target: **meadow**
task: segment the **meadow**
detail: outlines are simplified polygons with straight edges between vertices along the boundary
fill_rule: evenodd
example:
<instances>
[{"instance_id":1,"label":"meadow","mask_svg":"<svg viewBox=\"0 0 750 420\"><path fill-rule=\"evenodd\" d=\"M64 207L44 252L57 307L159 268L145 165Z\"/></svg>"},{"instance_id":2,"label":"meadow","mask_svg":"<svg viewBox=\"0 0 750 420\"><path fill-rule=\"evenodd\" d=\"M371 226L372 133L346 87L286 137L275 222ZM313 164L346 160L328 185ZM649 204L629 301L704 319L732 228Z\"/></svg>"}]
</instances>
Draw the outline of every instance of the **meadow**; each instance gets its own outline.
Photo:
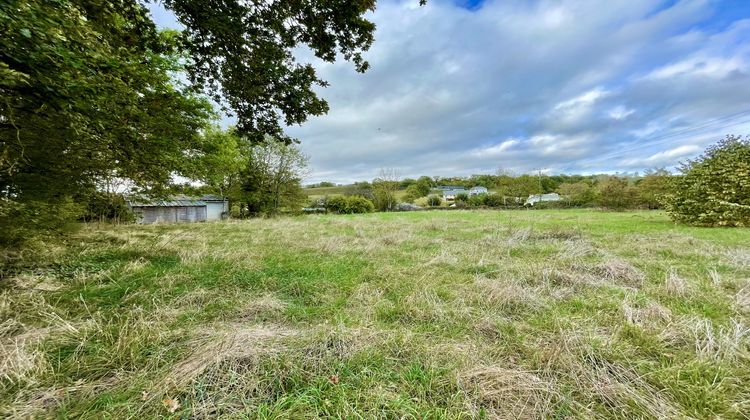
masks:
<instances>
[{"instance_id":1,"label":"meadow","mask_svg":"<svg viewBox=\"0 0 750 420\"><path fill-rule=\"evenodd\" d=\"M273 418L333 416L351 418L531 418L564 417L633 418L697 417L747 418L750 408L750 229L698 228L674 225L662 212L605 212L590 210L457 211L292 217L195 224L136 226L89 226L74 235L65 248L50 246L44 262L3 279L0 295L0 417L240 417Z\"/></svg>"}]
</instances>

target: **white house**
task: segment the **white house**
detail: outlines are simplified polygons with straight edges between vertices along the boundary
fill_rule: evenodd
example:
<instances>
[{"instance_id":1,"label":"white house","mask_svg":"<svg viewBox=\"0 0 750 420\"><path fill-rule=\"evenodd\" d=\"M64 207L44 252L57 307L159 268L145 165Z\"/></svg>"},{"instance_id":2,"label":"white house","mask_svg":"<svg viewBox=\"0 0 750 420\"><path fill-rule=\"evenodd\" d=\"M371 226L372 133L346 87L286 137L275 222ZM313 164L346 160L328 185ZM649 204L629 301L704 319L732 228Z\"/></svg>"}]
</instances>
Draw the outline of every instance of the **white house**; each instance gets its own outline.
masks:
<instances>
[{"instance_id":1,"label":"white house","mask_svg":"<svg viewBox=\"0 0 750 420\"><path fill-rule=\"evenodd\" d=\"M524 204L526 205L533 206L535 203L542 202L561 201L561 196L556 193L549 193L547 194L542 194L530 195L527 199Z\"/></svg>"},{"instance_id":2,"label":"white house","mask_svg":"<svg viewBox=\"0 0 750 420\"><path fill-rule=\"evenodd\" d=\"M485 187L481 186L474 186L469 190L469 194L470 196L474 196L482 194L487 194L489 190Z\"/></svg>"},{"instance_id":3,"label":"white house","mask_svg":"<svg viewBox=\"0 0 750 420\"><path fill-rule=\"evenodd\" d=\"M443 190L442 193L443 199L447 201L454 201L458 195L462 194L469 195L469 191L465 189L461 188L457 188L455 189Z\"/></svg>"}]
</instances>

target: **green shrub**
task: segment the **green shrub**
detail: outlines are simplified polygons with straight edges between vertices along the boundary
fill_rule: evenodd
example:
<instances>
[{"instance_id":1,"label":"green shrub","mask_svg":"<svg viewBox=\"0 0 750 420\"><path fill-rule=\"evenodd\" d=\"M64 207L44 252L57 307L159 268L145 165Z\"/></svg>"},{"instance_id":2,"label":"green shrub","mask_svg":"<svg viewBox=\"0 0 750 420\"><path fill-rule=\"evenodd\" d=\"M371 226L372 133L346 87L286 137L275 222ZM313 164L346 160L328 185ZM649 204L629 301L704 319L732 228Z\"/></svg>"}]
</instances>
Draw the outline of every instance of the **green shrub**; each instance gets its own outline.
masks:
<instances>
[{"instance_id":1,"label":"green shrub","mask_svg":"<svg viewBox=\"0 0 750 420\"><path fill-rule=\"evenodd\" d=\"M427 197L427 204L430 206L434 207L439 206L442 204L442 198L436 195L431 195Z\"/></svg>"},{"instance_id":2,"label":"green shrub","mask_svg":"<svg viewBox=\"0 0 750 420\"><path fill-rule=\"evenodd\" d=\"M231 205L230 212L230 217L233 218L237 218L237 219L242 217L242 210L240 205L236 203Z\"/></svg>"},{"instance_id":3,"label":"green shrub","mask_svg":"<svg viewBox=\"0 0 750 420\"><path fill-rule=\"evenodd\" d=\"M395 192L386 188L375 188L373 192L374 200L374 204L375 208L379 211L390 211L394 209L397 203Z\"/></svg>"},{"instance_id":4,"label":"green shrub","mask_svg":"<svg viewBox=\"0 0 750 420\"><path fill-rule=\"evenodd\" d=\"M83 216L84 221L128 222L134 222L135 216L122 195L102 192L96 192L90 196Z\"/></svg>"},{"instance_id":5,"label":"green shrub","mask_svg":"<svg viewBox=\"0 0 750 420\"><path fill-rule=\"evenodd\" d=\"M488 194L477 194L479 195L470 196L468 199L468 204L471 206L478 207L487 205L486 204L486 200L488 196Z\"/></svg>"},{"instance_id":6,"label":"green shrub","mask_svg":"<svg viewBox=\"0 0 750 420\"><path fill-rule=\"evenodd\" d=\"M334 213L341 214L366 213L373 212L375 207L372 201L360 196L336 196L328 199L326 205L327 210Z\"/></svg>"},{"instance_id":7,"label":"green shrub","mask_svg":"<svg viewBox=\"0 0 750 420\"><path fill-rule=\"evenodd\" d=\"M501 195L497 194L486 194L483 199L484 201L484 205L491 207L501 207L505 205L505 201L503 197Z\"/></svg>"},{"instance_id":8,"label":"green shrub","mask_svg":"<svg viewBox=\"0 0 750 420\"><path fill-rule=\"evenodd\" d=\"M461 193L456 195L455 200L456 203L464 203L468 202L469 197L468 194L464 193Z\"/></svg>"},{"instance_id":9,"label":"green shrub","mask_svg":"<svg viewBox=\"0 0 750 420\"><path fill-rule=\"evenodd\" d=\"M20 247L29 242L40 240L47 241L76 229L79 224L75 222L83 213L83 206L75 202L69 197L51 202L41 201L20 202L8 199L0 199L0 243L0 247Z\"/></svg>"},{"instance_id":10,"label":"green shrub","mask_svg":"<svg viewBox=\"0 0 750 420\"><path fill-rule=\"evenodd\" d=\"M636 207L636 202L635 191L629 184L627 179L615 176L609 176L600 180L597 186L597 197L596 202L602 207L613 210L623 210L627 208L632 208Z\"/></svg>"},{"instance_id":11,"label":"green shrub","mask_svg":"<svg viewBox=\"0 0 750 420\"><path fill-rule=\"evenodd\" d=\"M572 183L563 183L557 188L557 192L562 196L563 200L570 206L589 206L593 204L596 198L596 190L589 182L583 181Z\"/></svg>"},{"instance_id":12,"label":"green shrub","mask_svg":"<svg viewBox=\"0 0 750 420\"><path fill-rule=\"evenodd\" d=\"M708 148L701 156L682 165L680 169L682 175L671 178L668 194L664 198L665 209L674 221L695 225L708 226L750 226L750 138L742 138L738 136L728 136L715 145Z\"/></svg>"}]
</instances>

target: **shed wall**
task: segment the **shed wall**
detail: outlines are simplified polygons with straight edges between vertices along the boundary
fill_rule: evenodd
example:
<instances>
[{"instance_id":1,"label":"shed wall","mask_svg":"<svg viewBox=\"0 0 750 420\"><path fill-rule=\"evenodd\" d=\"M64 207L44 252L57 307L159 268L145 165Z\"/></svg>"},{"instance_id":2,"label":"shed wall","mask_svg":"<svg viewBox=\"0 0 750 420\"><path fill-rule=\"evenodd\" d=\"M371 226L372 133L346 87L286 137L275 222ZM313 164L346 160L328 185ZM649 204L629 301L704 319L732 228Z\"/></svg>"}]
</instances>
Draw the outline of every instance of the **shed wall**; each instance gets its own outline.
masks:
<instances>
[{"instance_id":1,"label":"shed wall","mask_svg":"<svg viewBox=\"0 0 750 420\"><path fill-rule=\"evenodd\" d=\"M142 207L134 208L134 211L141 216L139 223L146 224L161 222L191 222L206 221L207 215L207 211L206 206L184 206L176 207Z\"/></svg>"}]
</instances>

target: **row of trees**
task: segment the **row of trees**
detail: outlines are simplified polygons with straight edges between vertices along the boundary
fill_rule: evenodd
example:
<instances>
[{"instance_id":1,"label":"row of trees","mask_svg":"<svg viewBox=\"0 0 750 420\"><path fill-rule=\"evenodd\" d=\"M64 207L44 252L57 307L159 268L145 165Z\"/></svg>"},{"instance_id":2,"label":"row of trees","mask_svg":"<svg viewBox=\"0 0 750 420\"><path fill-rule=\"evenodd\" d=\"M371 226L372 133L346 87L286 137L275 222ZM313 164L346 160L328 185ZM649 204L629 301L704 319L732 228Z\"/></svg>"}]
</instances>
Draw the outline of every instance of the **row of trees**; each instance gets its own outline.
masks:
<instances>
[{"instance_id":1,"label":"row of trees","mask_svg":"<svg viewBox=\"0 0 750 420\"><path fill-rule=\"evenodd\" d=\"M299 63L293 53L304 45L318 58L331 63L340 57L352 61L359 72L369 68L361 54L373 43L374 25L364 16L375 7L374 1L281 1L272 5L255 2L206 2L202 0L165 0L158 3L173 12L183 29L179 31L158 31L145 4L151 0L7 0L0 3L0 227L0 248L12 249L35 237L48 239L66 230L76 218L123 217L117 209L117 192L108 191L107 185L118 183L126 190L158 198L187 188L175 184L175 179L205 179L210 186L236 195L248 213L280 209L296 192L280 187L279 175L297 157L275 149L268 161L269 150L234 147L238 137L255 146L273 140L289 146L294 140L286 136L282 127L305 122L309 116L325 114L329 105L315 93L317 87L326 85L309 63ZM216 117L212 101L237 118L234 134L213 132L210 126ZM278 174L255 185L248 181L258 171ZM274 200L269 203L259 192L273 191Z\"/></svg>"},{"instance_id":2,"label":"row of trees","mask_svg":"<svg viewBox=\"0 0 750 420\"><path fill-rule=\"evenodd\" d=\"M425 176L415 179L398 180L393 170L381 171L381 175L371 183L363 182L354 184L345 191L346 196L363 198L372 202L375 209L385 211L397 209L396 199L398 192L406 202L432 207L445 204L438 193L432 193L437 185L452 185L467 188L478 185L487 187L492 193L473 196L462 194L456 197L455 204L460 207L521 207L529 195L556 192L562 197L562 201L537 203L535 207L597 207L615 210L634 209L665 209L675 221L697 225L750 226L750 139L730 135L705 151L703 155L682 165L679 174L674 175L663 169L648 171L642 175L525 175L517 176L501 171L496 175L476 175L466 178L433 178Z\"/></svg>"}]
</instances>

